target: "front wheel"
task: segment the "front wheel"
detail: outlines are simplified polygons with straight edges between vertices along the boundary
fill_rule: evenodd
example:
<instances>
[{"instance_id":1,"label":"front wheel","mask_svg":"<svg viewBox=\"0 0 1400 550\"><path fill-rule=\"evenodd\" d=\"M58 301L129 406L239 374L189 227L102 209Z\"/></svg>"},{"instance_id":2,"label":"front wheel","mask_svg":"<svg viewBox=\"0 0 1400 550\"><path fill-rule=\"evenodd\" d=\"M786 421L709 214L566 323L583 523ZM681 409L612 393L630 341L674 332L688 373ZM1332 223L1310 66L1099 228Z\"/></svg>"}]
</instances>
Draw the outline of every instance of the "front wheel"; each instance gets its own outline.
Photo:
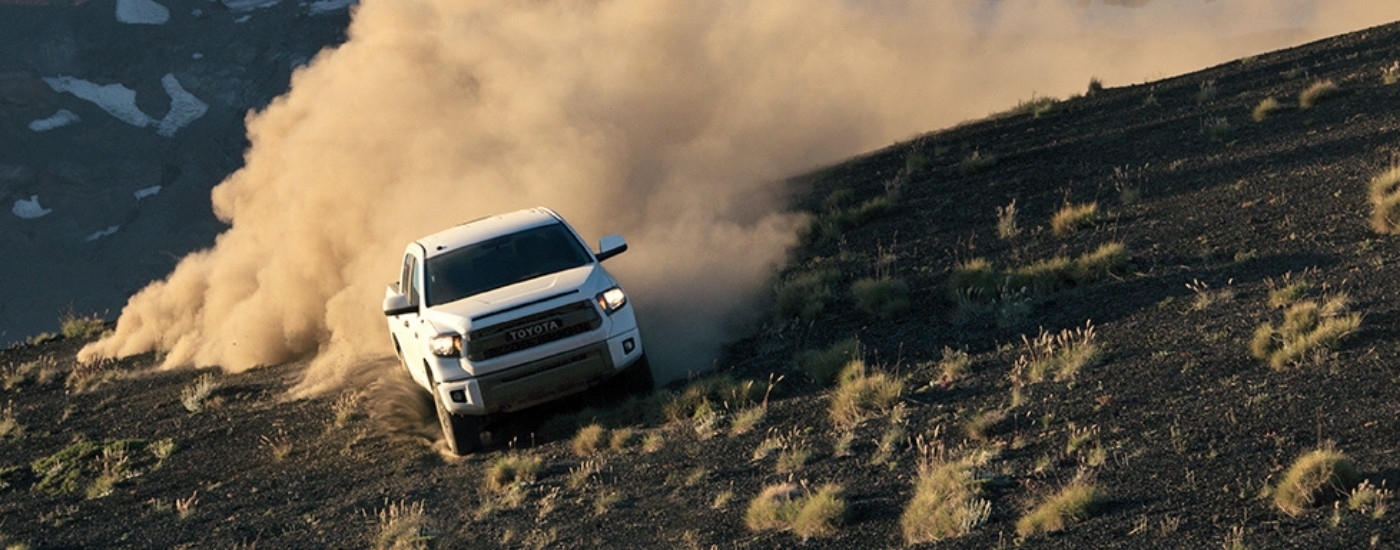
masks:
<instances>
[{"instance_id":1,"label":"front wheel","mask_svg":"<svg viewBox=\"0 0 1400 550\"><path fill-rule=\"evenodd\" d=\"M654 377L647 357L644 353L635 363L617 375L617 386L628 394L643 394L651 392L654 388Z\"/></svg>"},{"instance_id":2,"label":"front wheel","mask_svg":"<svg viewBox=\"0 0 1400 550\"><path fill-rule=\"evenodd\" d=\"M481 437L482 417L456 414L447 410L438 398L434 396L434 401L444 437L449 448L455 455L463 455L480 450L482 446Z\"/></svg>"}]
</instances>

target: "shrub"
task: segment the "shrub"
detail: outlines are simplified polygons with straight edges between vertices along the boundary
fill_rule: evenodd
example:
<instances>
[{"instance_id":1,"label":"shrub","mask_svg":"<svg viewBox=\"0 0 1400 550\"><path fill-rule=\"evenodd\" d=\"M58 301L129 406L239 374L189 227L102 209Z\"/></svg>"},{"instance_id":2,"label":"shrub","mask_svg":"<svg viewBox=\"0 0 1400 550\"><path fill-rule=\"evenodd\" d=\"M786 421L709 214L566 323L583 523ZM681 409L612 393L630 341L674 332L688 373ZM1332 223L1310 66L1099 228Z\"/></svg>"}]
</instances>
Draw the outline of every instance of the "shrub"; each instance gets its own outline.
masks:
<instances>
[{"instance_id":1,"label":"shrub","mask_svg":"<svg viewBox=\"0 0 1400 550\"><path fill-rule=\"evenodd\" d=\"M40 479L32 489L53 495L75 492L85 477L93 478L87 489L88 498L99 498L109 493L116 484L125 479L138 476L155 469L158 464L155 456L148 452L147 441L139 439L122 439L101 444L83 440L77 441L47 457L35 460L30 465L31 472Z\"/></svg>"},{"instance_id":2,"label":"shrub","mask_svg":"<svg viewBox=\"0 0 1400 550\"><path fill-rule=\"evenodd\" d=\"M858 309L882 319L890 318L901 314L908 310L910 304L908 298L908 286L902 279L886 277L882 278L863 278L853 283L851 290L856 302Z\"/></svg>"},{"instance_id":3,"label":"shrub","mask_svg":"<svg viewBox=\"0 0 1400 550\"><path fill-rule=\"evenodd\" d=\"M194 413L201 412L205 406L205 399L221 386L213 373L205 373L200 376L189 386L182 389L181 396L181 403L187 411Z\"/></svg>"},{"instance_id":4,"label":"shrub","mask_svg":"<svg viewBox=\"0 0 1400 550\"><path fill-rule=\"evenodd\" d=\"M1340 92L1341 88L1331 80L1322 80L1314 83L1301 93L1299 97L1299 107L1303 109L1307 109L1312 107L1324 100L1336 95Z\"/></svg>"},{"instance_id":5,"label":"shrub","mask_svg":"<svg viewBox=\"0 0 1400 550\"><path fill-rule=\"evenodd\" d=\"M839 485L827 484L819 488L816 493L809 493L794 483L784 483L765 487L763 491L751 501L745 515L745 523L752 531L777 530L790 530L804 541L814 537L833 535L845 513L846 503L842 495L843 490Z\"/></svg>"},{"instance_id":6,"label":"shrub","mask_svg":"<svg viewBox=\"0 0 1400 550\"><path fill-rule=\"evenodd\" d=\"M1376 176L1370 180L1369 197L1372 207L1372 213L1371 226L1377 232L1383 234L1400 234L1400 166L1394 166L1386 171Z\"/></svg>"},{"instance_id":7,"label":"shrub","mask_svg":"<svg viewBox=\"0 0 1400 550\"><path fill-rule=\"evenodd\" d=\"M1017 535L1025 537L1061 531L1070 525L1085 518L1092 513L1102 497L1095 484L1081 476L1077 477L1049 497L1016 522Z\"/></svg>"},{"instance_id":8,"label":"shrub","mask_svg":"<svg viewBox=\"0 0 1400 550\"><path fill-rule=\"evenodd\" d=\"M1091 97L1103 91L1104 87L1102 81L1096 77L1091 77L1086 92L1086 97Z\"/></svg>"},{"instance_id":9,"label":"shrub","mask_svg":"<svg viewBox=\"0 0 1400 550\"><path fill-rule=\"evenodd\" d=\"M1052 232L1055 236L1064 236L1074 232L1081 228L1094 225L1098 218L1098 209L1097 202L1083 204L1068 204L1055 213L1051 220Z\"/></svg>"},{"instance_id":10,"label":"shrub","mask_svg":"<svg viewBox=\"0 0 1400 550\"><path fill-rule=\"evenodd\" d=\"M777 303L777 312L781 318L800 318L806 320L814 320L824 310L832 295L831 287L839 277L839 272L831 269L824 269L797 274L791 277L782 285L778 292Z\"/></svg>"},{"instance_id":11,"label":"shrub","mask_svg":"<svg viewBox=\"0 0 1400 550\"><path fill-rule=\"evenodd\" d=\"M61 329L62 335L66 338L82 338L94 336L100 334L105 328L105 322L95 314L87 316L80 316L70 311L61 318Z\"/></svg>"},{"instance_id":12,"label":"shrub","mask_svg":"<svg viewBox=\"0 0 1400 550\"><path fill-rule=\"evenodd\" d=\"M1355 331L1359 326L1361 319L1360 313L1347 313L1347 296L1338 294L1322 304L1312 300L1307 300L1295 303L1285 311L1283 324L1276 326L1266 321L1256 329L1250 344L1251 355L1257 359L1263 360L1276 369L1301 362L1308 354L1318 350L1333 350L1337 348L1341 340Z\"/></svg>"},{"instance_id":13,"label":"shrub","mask_svg":"<svg viewBox=\"0 0 1400 550\"><path fill-rule=\"evenodd\" d=\"M932 542L966 535L986 521L990 513L990 501L980 498L978 481L974 478L971 464L965 460L948 460L939 452L926 450L919 468L914 495L903 511L900 520L905 542L912 545Z\"/></svg>"},{"instance_id":14,"label":"shrub","mask_svg":"<svg viewBox=\"0 0 1400 550\"><path fill-rule=\"evenodd\" d=\"M572 449L577 456L586 457L596 453L603 445L606 434L606 429L600 424L594 423L586 426L580 429L572 440Z\"/></svg>"},{"instance_id":15,"label":"shrub","mask_svg":"<svg viewBox=\"0 0 1400 550\"><path fill-rule=\"evenodd\" d=\"M873 411L890 409L899 401L903 394L904 384L902 380L881 372L869 373L863 360L853 358L839 374L839 386L833 391L830 413L832 419L838 428L848 428L857 424Z\"/></svg>"},{"instance_id":16,"label":"shrub","mask_svg":"<svg viewBox=\"0 0 1400 550\"><path fill-rule=\"evenodd\" d=\"M1305 509L1321 502L1325 499L1337 499L1344 495L1361 480L1354 463L1342 453L1328 445L1303 454L1288 469L1273 492L1275 506L1281 511L1291 516L1301 515Z\"/></svg>"},{"instance_id":17,"label":"shrub","mask_svg":"<svg viewBox=\"0 0 1400 550\"><path fill-rule=\"evenodd\" d=\"M823 350L808 350L799 354L796 359L798 366L815 382L824 386L832 384L835 380L836 376L847 363L858 356L859 342L853 338L848 338L837 342Z\"/></svg>"},{"instance_id":18,"label":"shrub","mask_svg":"<svg viewBox=\"0 0 1400 550\"><path fill-rule=\"evenodd\" d=\"M1256 122L1261 122L1280 109L1281 105L1274 97L1266 97L1256 105L1252 112L1252 119Z\"/></svg>"}]
</instances>

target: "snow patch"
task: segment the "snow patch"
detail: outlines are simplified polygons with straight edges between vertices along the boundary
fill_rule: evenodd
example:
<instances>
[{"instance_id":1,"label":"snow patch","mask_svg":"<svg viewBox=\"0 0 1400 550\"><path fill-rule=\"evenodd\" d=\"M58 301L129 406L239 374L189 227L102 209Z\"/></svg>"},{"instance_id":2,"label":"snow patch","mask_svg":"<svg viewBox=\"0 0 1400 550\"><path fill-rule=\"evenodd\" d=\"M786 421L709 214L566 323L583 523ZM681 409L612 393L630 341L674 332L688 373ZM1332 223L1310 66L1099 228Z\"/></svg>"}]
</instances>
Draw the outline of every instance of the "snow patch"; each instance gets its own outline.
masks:
<instances>
[{"instance_id":1,"label":"snow patch","mask_svg":"<svg viewBox=\"0 0 1400 550\"><path fill-rule=\"evenodd\" d=\"M153 186L140 189L134 192L135 199L139 201L147 197L156 195L162 190L162 186L158 185Z\"/></svg>"},{"instance_id":2,"label":"snow patch","mask_svg":"<svg viewBox=\"0 0 1400 550\"><path fill-rule=\"evenodd\" d=\"M184 89L173 74L169 73L162 78L162 83L167 93L171 98L171 106L169 111L163 119L159 121L157 129L158 134L165 137L172 137L176 131L204 115L208 109L208 105Z\"/></svg>"},{"instance_id":3,"label":"snow patch","mask_svg":"<svg viewBox=\"0 0 1400 550\"><path fill-rule=\"evenodd\" d=\"M93 103L120 120L137 127L157 126L157 134L170 138L181 128L204 115L208 109L208 105L184 89L171 72L161 78L164 89L171 98L170 110L162 119L156 120L139 109L135 102L136 92L120 84L100 85L84 80L66 76L42 78L55 92L66 92ZM39 131L34 125L44 121L35 121L30 128ZM48 129L56 126L41 128Z\"/></svg>"},{"instance_id":4,"label":"snow patch","mask_svg":"<svg viewBox=\"0 0 1400 550\"><path fill-rule=\"evenodd\" d=\"M80 117L74 113L65 109L61 109L57 112L47 118L35 120L29 123L28 128L33 131L38 132L46 131L71 124L80 122Z\"/></svg>"},{"instance_id":5,"label":"snow patch","mask_svg":"<svg viewBox=\"0 0 1400 550\"><path fill-rule=\"evenodd\" d=\"M274 6L280 3L282 0L222 0L223 5L233 12L246 12Z\"/></svg>"},{"instance_id":6,"label":"snow patch","mask_svg":"<svg viewBox=\"0 0 1400 550\"><path fill-rule=\"evenodd\" d=\"M166 7L152 0L116 0L116 18L119 22L129 24L162 25L169 21L170 13Z\"/></svg>"},{"instance_id":7,"label":"snow patch","mask_svg":"<svg viewBox=\"0 0 1400 550\"><path fill-rule=\"evenodd\" d=\"M308 12L312 15L319 15L338 10L345 9L354 4L358 3L358 0L316 0L309 5Z\"/></svg>"},{"instance_id":8,"label":"snow patch","mask_svg":"<svg viewBox=\"0 0 1400 550\"><path fill-rule=\"evenodd\" d=\"M114 225L102 230L97 231L87 236L84 240L87 242L91 242L106 236L113 234L118 231L121 225Z\"/></svg>"},{"instance_id":9,"label":"snow patch","mask_svg":"<svg viewBox=\"0 0 1400 550\"><path fill-rule=\"evenodd\" d=\"M31 195L30 200L20 199L15 202L11 212L17 216L24 219L35 219L47 215L53 211L50 209L45 209L41 207L36 195Z\"/></svg>"},{"instance_id":10,"label":"snow patch","mask_svg":"<svg viewBox=\"0 0 1400 550\"><path fill-rule=\"evenodd\" d=\"M56 92L66 92L95 104L118 119L138 127L146 127L154 123L154 119L140 110L135 103L136 92L120 84L98 85L88 81L67 76L45 77L42 79Z\"/></svg>"},{"instance_id":11,"label":"snow patch","mask_svg":"<svg viewBox=\"0 0 1400 550\"><path fill-rule=\"evenodd\" d=\"M238 18L233 21L234 23L239 24L244 23L252 19L252 15L245 15Z\"/></svg>"}]
</instances>

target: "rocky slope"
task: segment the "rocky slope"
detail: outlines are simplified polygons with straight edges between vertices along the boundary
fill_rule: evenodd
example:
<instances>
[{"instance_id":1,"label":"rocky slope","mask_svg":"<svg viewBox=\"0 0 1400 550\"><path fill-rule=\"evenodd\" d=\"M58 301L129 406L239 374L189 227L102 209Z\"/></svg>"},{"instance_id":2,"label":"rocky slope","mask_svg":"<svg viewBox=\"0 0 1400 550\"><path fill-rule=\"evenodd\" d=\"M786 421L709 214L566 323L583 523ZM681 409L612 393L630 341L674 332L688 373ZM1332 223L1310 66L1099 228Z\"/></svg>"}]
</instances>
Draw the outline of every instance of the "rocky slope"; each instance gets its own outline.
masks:
<instances>
[{"instance_id":1,"label":"rocky slope","mask_svg":"<svg viewBox=\"0 0 1400 550\"><path fill-rule=\"evenodd\" d=\"M813 212L813 229L776 283L771 315L720 362L723 382L682 383L630 402L603 392L513 417L493 430L493 448L461 460L442 456L420 398L384 365L385 379L373 386L298 402L283 397L301 366L281 365L234 375L195 371L150 372L153 355L86 367L72 361L83 336L0 352L6 403L0 419L0 532L6 542L38 547L364 547L399 542L443 547L892 547L907 544L900 522L928 456L968 460L972 488L988 508L936 547L1139 548L1380 548L1400 543L1397 515L1335 494L1358 494L1354 478L1296 514L1283 513L1273 499L1288 467L1304 452L1329 445L1349 456L1367 485L1389 489L1400 483L1396 311L1396 241L1370 229L1369 182L1395 162L1399 99L1400 25L1389 25L1143 85L1091 90L1082 97L1028 104L997 117L935 132L797 179L793 207ZM1274 366L1250 353L1260 326L1281 326L1291 305L1344 295L1361 323L1335 342ZM848 423L833 419L837 390L815 380L796 358L854 337L869 370L903 382L902 391ZM789 482L811 491L839 484L844 511L828 533L819 529L804 543L793 531L749 529L745 513L765 488ZM1099 352L1076 371L1035 378L1025 366L1038 334L1086 328ZM1027 512L1074 479L1092 483L1098 498L1054 533L1017 533ZM1045 279L1014 270L1060 256L1073 258L1120 242L1128 260L1100 270L1044 267ZM1097 203L1094 221L1063 236L1051 230L1051 217L1068 203ZM539 462L532 477L494 489L490 473L513 458ZM620 437L589 453L576 451L577 427L595 421ZM904 283L887 303L853 292L867 278ZM976 257L1009 274L979 289L965 268ZM997 212L1015 200L1018 235L999 236ZM1333 86L1304 109L1304 91L1329 80ZM1280 105L1257 120L1253 114L1267 97ZM957 349L968 353L965 368L949 368ZM1278 292L1301 282L1297 297Z\"/></svg>"},{"instance_id":2,"label":"rocky slope","mask_svg":"<svg viewBox=\"0 0 1400 550\"><path fill-rule=\"evenodd\" d=\"M139 9L156 3L53 1L0 2L0 110L0 256L18 260L0 263L0 277L16 289L0 297L0 342L6 345L57 327L54 321L67 311L116 313L129 295L169 272L181 256L210 244L223 226L210 212L209 190L240 165L247 145L243 117L286 91L291 73L323 48L343 41L348 19L347 2L236 1L196 0L168 2L163 23Z\"/></svg>"}]
</instances>

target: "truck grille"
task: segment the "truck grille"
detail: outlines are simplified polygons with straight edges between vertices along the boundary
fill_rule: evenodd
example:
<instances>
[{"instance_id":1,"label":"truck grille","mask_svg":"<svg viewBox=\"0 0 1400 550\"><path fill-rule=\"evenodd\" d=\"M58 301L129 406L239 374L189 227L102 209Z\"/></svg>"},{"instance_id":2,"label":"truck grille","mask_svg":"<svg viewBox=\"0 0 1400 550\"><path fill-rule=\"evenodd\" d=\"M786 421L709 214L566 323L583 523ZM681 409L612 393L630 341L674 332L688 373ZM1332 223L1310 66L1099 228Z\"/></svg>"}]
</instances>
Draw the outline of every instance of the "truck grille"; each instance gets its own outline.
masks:
<instances>
[{"instance_id":1,"label":"truck grille","mask_svg":"<svg viewBox=\"0 0 1400 550\"><path fill-rule=\"evenodd\" d=\"M468 336L466 351L467 359L475 361L486 360L597 329L601 324L601 318L590 302L582 301L507 322L471 331Z\"/></svg>"}]
</instances>

